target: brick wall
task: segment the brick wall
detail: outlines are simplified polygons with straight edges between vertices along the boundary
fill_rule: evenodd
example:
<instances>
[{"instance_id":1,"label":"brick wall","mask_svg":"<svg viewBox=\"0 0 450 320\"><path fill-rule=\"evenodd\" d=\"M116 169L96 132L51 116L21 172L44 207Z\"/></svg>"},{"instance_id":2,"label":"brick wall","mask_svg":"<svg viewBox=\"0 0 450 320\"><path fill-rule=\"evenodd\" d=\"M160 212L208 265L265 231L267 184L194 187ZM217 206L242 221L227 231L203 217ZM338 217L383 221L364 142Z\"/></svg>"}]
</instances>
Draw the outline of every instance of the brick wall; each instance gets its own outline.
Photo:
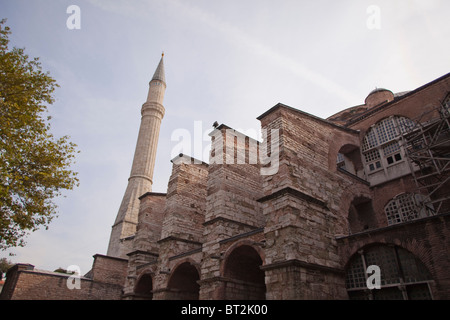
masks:
<instances>
[{"instance_id":1,"label":"brick wall","mask_svg":"<svg viewBox=\"0 0 450 320\"><path fill-rule=\"evenodd\" d=\"M16 265L8 271L5 286L2 292L1 299L14 300L117 300L121 299L123 283L125 278L126 264L125 260L98 255L96 254L92 272L92 278L79 277L79 289L76 288L70 289L67 283L75 284L77 280L70 278L70 275L40 270L36 270L34 266L21 264Z\"/></svg>"},{"instance_id":2,"label":"brick wall","mask_svg":"<svg viewBox=\"0 0 450 320\"><path fill-rule=\"evenodd\" d=\"M375 243L397 245L409 251L417 257L427 268L431 274L434 281L433 287L433 295L435 299L450 299L450 259L448 253L450 249L450 214L446 214L422 219L378 229L340 238L337 241L339 248L339 255L344 266L357 251L368 245Z\"/></svg>"},{"instance_id":3,"label":"brick wall","mask_svg":"<svg viewBox=\"0 0 450 320\"><path fill-rule=\"evenodd\" d=\"M185 163L194 161L187 157L173 159L173 165L172 174L169 181L167 193L167 197L164 215L161 239L171 236L193 241L200 241L203 233L203 224L205 216L206 183L208 172L208 165L204 163L198 164Z\"/></svg>"}]
</instances>

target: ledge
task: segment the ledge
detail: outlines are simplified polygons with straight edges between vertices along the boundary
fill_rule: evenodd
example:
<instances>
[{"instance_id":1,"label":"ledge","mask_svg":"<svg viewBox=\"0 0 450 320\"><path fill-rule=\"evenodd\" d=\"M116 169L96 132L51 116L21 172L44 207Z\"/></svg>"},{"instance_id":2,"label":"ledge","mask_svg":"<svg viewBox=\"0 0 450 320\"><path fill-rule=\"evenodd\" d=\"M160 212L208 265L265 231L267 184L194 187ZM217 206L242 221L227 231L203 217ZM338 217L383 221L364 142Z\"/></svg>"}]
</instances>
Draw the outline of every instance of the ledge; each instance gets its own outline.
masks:
<instances>
[{"instance_id":1,"label":"ledge","mask_svg":"<svg viewBox=\"0 0 450 320\"><path fill-rule=\"evenodd\" d=\"M258 227L241 222L228 218L223 217L219 216L220 217L216 217L203 223L203 226L208 226L206 225L212 224L220 220L228 222L230 222L246 227L253 229L258 229Z\"/></svg>"},{"instance_id":2,"label":"ledge","mask_svg":"<svg viewBox=\"0 0 450 320\"><path fill-rule=\"evenodd\" d=\"M167 260L171 261L176 260L176 259L192 255L193 254L199 253L202 252L202 247L200 247L180 254L173 256L169 257L169 259Z\"/></svg>"},{"instance_id":3,"label":"ledge","mask_svg":"<svg viewBox=\"0 0 450 320\"><path fill-rule=\"evenodd\" d=\"M268 110L258 117L257 116L257 120L261 120L268 115L273 112L280 108L284 108L286 110L308 117L325 125L331 126L337 129L339 129L343 131L346 131L353 134L359 134L359 131L347 127L341 126L339 125L330 121L319 117L308 113L298 109L288 106L282 103L278 103L273 107Z\"/></svg>"},{"instance_id":4,"label":"ledge","mask_svg":"<svg viewBox=\"0 0 450 320\"><path fill-rule=\"evenodd\" d=\"M337 171L346 175L368 186L370 186L370 183L367 181L347 171L343 169L338 167L337 170Z\"/></svg>"},{"instance_id":5,"label":"ledge","mask_svg":"<svg viewBox=\"0 0 450 320\"><path fill-rule=\"evenodd\" d=\"M396 224L382 227L374 229L371 229L359 232L353 234L340 236L337 236L334 238L338 241L352 238L356 238L360 236L371 236L372 234L381 233L387 231L401 228L410 226L413 224L418 224L425 223L429 221L450 216L450 212L445 213L417 219Z\"/></svg>"},{"instance_id":6,"label":"ledge","mask_svg":"<svg viewBox=\"0 0 450 320\"><path fill-rule=\"evenodd\" d=\"M328 209L327 204L321 200L320 200L293 188L289 187L284 188L264 197L256 200L259 202L265 202L282 196L289 195L293 196L300 199L317 205L326 209Z\"/></svg>"},{"instance_id":7,"label":"ledge","mask_svg":"<svg viewBox=\"0 0 450 320\"><path fill-rule=\"evenodd\" d=\"M139 197L137 198L140 200L145 197L150 196L155 196L164 197L168 194L164 193L151 192L147 192L145 193Z\"/></svg>"},{"instance_id":8,"label":"ledge","mask_svg":"<svg viewBox=\"0 0 450 320\"><path fill-rule=\"evenodd\" d=\"M169 241L179 241L183 242L188 243L199 245L200 245L201 247L202 243L197 241L185 239L173 236L170 236L166 237L157 241L157 243L161 243Z\"/></svg>"},{"instance_id":9,"label":"ledge","mask_svg":"<svg viewBox=\"0 0 450 320\"><path fill-rule=\"evenodd\" d=\"M265 271L293 266L294 267L300 267L308 269L316 270L325 272L342 274L345 273L343 269L336 268L320 265L314 263L310 263L298 260L299 259L294 259L290 260L277 262L270 264L261 266L260 268Z\"/></svg>"},{"instance_id":10,"label":"ledge","mask_svg":"<svg viewBox=\"0 0 450 320\"><path fill-rule=\"evenodd\" d=\"M219 244L222 244L236 240L249 236L260 233L264 231L264 226L263 228L259 228L245 233L230 237L231 238L224 239L219 241Z\"/></svg>"},{"instance_id":11,"label":"ledge","mask_svg":"<svg viewBox=\"0 0 450 320\"><path fill-rule=\"evenodd\" d=\"M182 153L179 154L169 161L176 165L183 164L189 164L202 165L209 166L209 164L203 161Z\"/></svg>"},{"instance_id":12,"label":"ledge","mask_svg":"<svg viewBox=\"0 0 450 320\"><path fill-rule=\"evenodd\" d=\"M137 250L130 252L125 255L130 256L137 254L141 254L145 255L158 257L160 255L156 253L155 253L142 250Z\"/></svg>"},{"instance_id":13,"label":"ledge","mask_svg":"<svg viewBox=\"0 0 450 320\"><path fill-rule=\"evenodd\" d=\"M93 256L94 260L95 259L99 257L103 258L116 260L119 261L127 262L129 260L127 259L126 259L118 257L106 255L100 254L96 254L94 255Z\"/></svg>"}]
</instances>

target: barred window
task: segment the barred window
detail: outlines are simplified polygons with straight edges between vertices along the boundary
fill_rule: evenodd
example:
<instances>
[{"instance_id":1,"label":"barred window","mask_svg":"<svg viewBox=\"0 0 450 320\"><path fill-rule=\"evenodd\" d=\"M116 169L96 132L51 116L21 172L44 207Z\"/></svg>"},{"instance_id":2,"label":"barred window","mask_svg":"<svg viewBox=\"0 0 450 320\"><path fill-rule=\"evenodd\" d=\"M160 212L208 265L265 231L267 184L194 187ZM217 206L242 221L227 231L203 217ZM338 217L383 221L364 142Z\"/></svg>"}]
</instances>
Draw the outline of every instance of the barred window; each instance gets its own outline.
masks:
<instances>
[{"instance_id":1,"label":"barred window","mask_svg":"<svg viewBox=\"0 0 450 320\"><path fill-rule=\"evenodd\" d=\"M407 118L403 117L400 117L397 119L398 123L398 127L401 134L405 133L412 130L415 126L416 124L411 120Z\"/></svg>"},{"instance_id":2,"label":"barred window","mask_svg":"<svg viewBox=\"0 0 450 320\"><path fill-rule=\"evenodd\" d=\"M366 162L371 162L380 159L380 155L378 150L376 149L365 153L364 156Z\"/></svg>"},{"instance_id":3,"label":"barred window","mask_svg":"<svg viewBox=\"0 0 450 320\"><path fill-rule=\"evenodd\" d=\"M342 153L338 153L337 158L337 159L336 163L338 168L345 170L347 170L346 167L344 155Z\"/></svg>"},{"instance_id":4,"label":"barred window","mask_svg":"<svg viewBox=\"0 0 450 320\"><path fill-rule=\"evenodd\" d=\"M432 279L429 272L423 263L410 252L398 246L378 245L372 246L360 251L351 258L346 269L346 286L350 299L364 299L387 300L400 299L419 300L432 299L431 291L428 284ZM380 279L381 289L368 290L367 285L368 275L364 269L371 265L375 265L379 267L381 272Z\"/></svg>"},{"instance_id":5,"label":"barred window","mask_svg":"<svg viewBox=\"0 0 450 320\"><path fill-rule=\"evenodd\" d=\"M423 203L426 199L424 195L416 194L406 193L399 195L392 199L388 203L385 207L385 211L388 223L388 225L391 225L413 220L424 217L432 215L433 213L432 207L430 205L424 206Z\"/></svg>"},{"instance_id":6,"label":"barred window","mask_svg":"<svg viewBox=\"0 0 450 320\"><path fill-rule=\"evenodd\" d=\"M415 123L406 117L394 116L380 121L369 130L363 140L363 145L362 150L367 169L369 173L403 160L402 149L398 141L399 136L415 127Z\"/></svg>"},{"instance_id":7,"label":"barred window","mask_svg":"<svg viewBox=\"0 0 450 320\"><path fill-rule=\"evenodd\" d=\"M449 111L450 113L450 92L447 96L447 97L443 103L444 109L446 109L448 113Z\"/></svg>"},{"instance_id":8,"label":"barred window","mask_svg":"<svg viewBox=\"0 0 450 320\"><path fill-rule=\"evenodd\" d=\"M399 151L400 149L399 143L395 141L395 142L389 144L384 147L383 146L383 150L384 156L388 156L389 155Z\"/></svg>"},{"instance_id":9,"label":"barred window","mask_svg":"<svg viewBox=\"0 0 450 320\"><path fill-rule=\"evenodd\" d=\"M363 146L363 151L370 149L377 146L378 144L375 134L375 130L371 129L373 130L369 130L364 139Z\"/></svg>"},{"instance_id":10,"label":"barred window","mask_svg":"<svg viewBox=\"0 0 450 320\"><path fill-rule=\"evenodd\" d=\"M377 135L379 143L381 144L392 140L398 135L395 129L394 121L391 121L394 119L388 118L387 118L383 120L379 122L379 123L376 127Z\"/></svg>"}]
</instances>

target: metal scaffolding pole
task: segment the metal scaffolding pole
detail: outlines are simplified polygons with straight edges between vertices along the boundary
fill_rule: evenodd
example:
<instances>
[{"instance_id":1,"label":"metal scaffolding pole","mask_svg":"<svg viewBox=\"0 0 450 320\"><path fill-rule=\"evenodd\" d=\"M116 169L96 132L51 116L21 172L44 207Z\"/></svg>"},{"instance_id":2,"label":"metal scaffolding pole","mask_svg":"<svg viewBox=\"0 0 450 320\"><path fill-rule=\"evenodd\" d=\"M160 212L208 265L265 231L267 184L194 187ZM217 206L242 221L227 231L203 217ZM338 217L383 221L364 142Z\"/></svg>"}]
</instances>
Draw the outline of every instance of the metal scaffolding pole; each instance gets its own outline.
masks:
<instances>
[{"instance_id":1,"label":"metal scaffolding pole","mask_svg":"<svg viewBox=\"0 0 450 320\"><path fill-rule=\"evenodd\" d=\"M450 212L450 114L449 109L450 103L442 103L439 108L427 112L421 115L418 119L414 119L415 125L407 129L401 137L408 162L410 166L412 175L417 187L417 193L427 195L421 204L422 208L427 210L431 214L438 214ZM429 121L420 121L431 112L439 116Z\"/></svg>"}]
</instances>

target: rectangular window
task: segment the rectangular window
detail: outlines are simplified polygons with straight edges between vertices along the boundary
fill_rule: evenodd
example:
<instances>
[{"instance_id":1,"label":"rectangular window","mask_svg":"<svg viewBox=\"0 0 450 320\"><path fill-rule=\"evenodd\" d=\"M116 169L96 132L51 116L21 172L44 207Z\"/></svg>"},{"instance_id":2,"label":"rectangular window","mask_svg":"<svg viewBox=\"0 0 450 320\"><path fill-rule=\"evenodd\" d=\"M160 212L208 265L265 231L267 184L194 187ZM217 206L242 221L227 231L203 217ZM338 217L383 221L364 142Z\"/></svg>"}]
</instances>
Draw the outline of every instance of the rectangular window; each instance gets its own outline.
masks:
<instances>
[{"instance_id":1,"label":"rectangular window","mask_svg":"<svg viewBox=\"0 0 450 320\"><path fill-rule=\"evenodd\" d=\"M377 134L379 143L382 144L389 141L394 139L397 135L394 124L393 119L389 118L382 120L378 125L377 128Z\"/></svg>"},{"instance_id":2,"label":"rectangular window","mask_svg":"<svg viewBox=\"0 0 450 320\"><path fill-rule=\"evenodd\" d=\"M376 162L369 164L369 167L370 171L373 171L382 167L381 164L381 162L380 161L376 161Z\"/></svg>"},{"instance_id":3,"label":"rectangular window","mask_svg":"<svg viewBox=\"0 0 450 320\"><path fill-rule=\"evenodd\" d=\"M413 121L407 118L403 117L399 117L398 119L397 117L399 132L400 130L400 134L403 134L407 132L412 130L414 128L415 124Z\"/></svg>"},{"instance_id":4,"label":"rectangular window","mask_svg":"<svg viewBox=\"0 0 450 320\"><path fill-rule=\"evenodd\" d=\"M389 164L393 164L394 162L394 160L392 156L388 156L390 157L387 157L387 163Z\"/></svg>"},{"instance_id":5,"label":"rectangular window","mask_svg":"<svg viewBox=\"0 0 450 320\"><path fill-rule=\"evenodd\" d=\"M399 151L400 149L400 147L397 141L394 142L389 144L384 147L383 146L383 150L384 156L387 156Z\"/></svg>"},{"instance_id":6,"label":"rectangular window","mask_svg":"<svg viewBox=\"0 0 450 320\"><path fill-rule=\"evenodd\" d=\"M374 129L370 130L369 131L364 138L363 145L363 151L370 149L378 145L376 138L375 131Z\"/></svg>"},{"instance_id":7,"label":"rectangular window","mask_svg":"<svg viewBox=\"0 0 450 320\"><path fill-rule=\"evenodd\" d=\"M378 150L372 150L365 153L364 154L365 159L366 163L374 161L380 159L380 155Z\"/></svg>"}]
</instances>

